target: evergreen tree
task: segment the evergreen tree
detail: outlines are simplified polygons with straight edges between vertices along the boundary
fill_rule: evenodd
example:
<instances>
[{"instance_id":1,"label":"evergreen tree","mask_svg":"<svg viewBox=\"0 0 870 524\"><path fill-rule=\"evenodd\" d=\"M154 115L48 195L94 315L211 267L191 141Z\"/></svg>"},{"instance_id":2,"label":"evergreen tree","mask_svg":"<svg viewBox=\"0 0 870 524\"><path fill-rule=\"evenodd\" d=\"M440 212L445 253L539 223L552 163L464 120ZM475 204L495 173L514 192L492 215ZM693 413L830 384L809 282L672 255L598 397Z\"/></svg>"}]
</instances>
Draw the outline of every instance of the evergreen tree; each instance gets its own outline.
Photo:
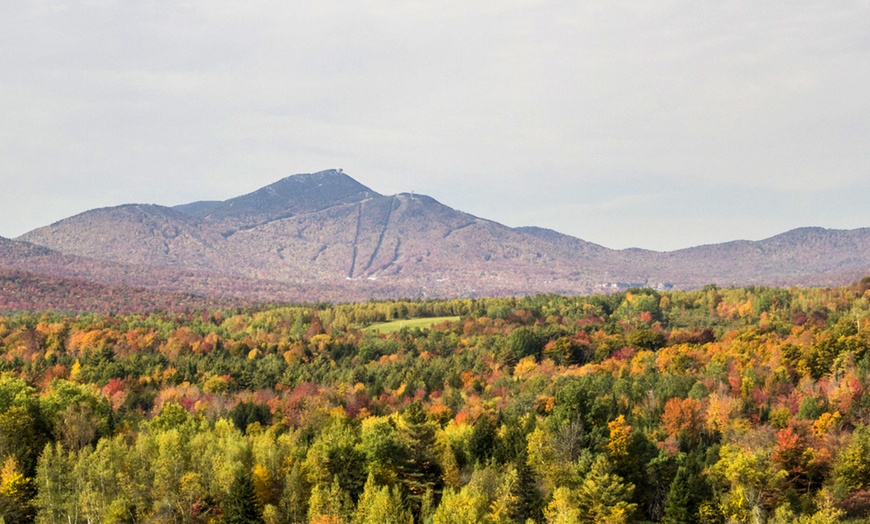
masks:
<instances>
[{"instance_id":1,"label":"evergreen tree","mask_svg":"<svg viewBox=\"0 0 870 524\"><path fill-rule=\"evenodd\" d=\"M628 502L634 491L634 484L625 483L621 477L613 473L611 465L604 455L600 455L594 462L590 471L577 492L577 501L584 517L581 522L597 523L606 521L611 523L628 522L636 509L636 504Z\"/></svg>"},{"instance_id":2,"label":"evergreen tree","mask_svg":"<svg viewBox=\"0 0 870 524\"><path fill-rule=\"evenodd\" d=\"M543 499L539 490L537 481L531 468L527 462L527 454L524 453L521 460L518 460L515 464L518 477L518 481L514 486L514 494L516 498L516 503L513 509L512 516L516 521L521 522L531 519L537 522L541 517L543 506Z\"/></svg>"},{"instance_id":3,"label":"evergreen tree","mask_svg":"<svg viewBox=\"0 0 870 524\"><path fill-rule=\"evenodd\" d=\"M497 441L493 459L499 463L505 463L507 467L506 471L515 470L517 477L516 482L511 483L511 493L514 499L510 512L511 519L516 522L525 522L528 518L538 522L542 516L543 501L534 472L529 464L528 444L527 435L535 429L536 421L535 416L527 416L524 421L518 418L507 418L502 426L502 431Z\"/></svg>"},{"instance_id":4,"label":"evergreen tree","mask_svg":"<svg viewBox=\"0 0 870 524\"><path fill-rule=\"evenodd\" d=\"M680 466L676 476L671 484L670 489L665 502L665 514L662 522L665 524L682 524L694 522L692 507L692 496L690 484L690 474L688 470L685 466Z\"/></svg>"},{"instance_id":5,"label":"evergreen tree","mask_svg":"<svg viewBox=\"0 0 870 524\"><path fill-rule=\"evenodd\" d=\"M230 490L224 509L223 524L264 524L261 509L256 498L255 490L250 471L243 467L237 472Z\"/></svg>"},{"instance_id":6,"label":"evergreen tree","mask_svg":"<svg viewBox=\"0 0 870 524\"><path fill-rule=\"evenodd\" d=\"M413 514L420 515L423 503L423 498L428 491L437 499L443 487L442 470L432 451L435 447L435 431L432 425L426 419L425 414L418 403L413 403L404 414L404 436L407 448L407 458L401 472L401 478L406 487L409 497L408 503Z\"/></svg>"},{"instance_id":7,"label":"evergreen tree","mask_svg":"<svg viewBox=\"0 0 870 524\"><path fill-rule=\"evenodd\" d=\"M484 464L492 457L496 447L498 436L498 429L495 422L488 415L484 414L478 418L473 427L473 431L469 440L468 447L472 461L478 462Z\"/></svg>"},{"instance_id":8,"label":"evergreen tree","mask_svg":"<svg viewBox=\"0 0 870 524\"><path fill-rule=\"evenodd\" d=\"M647 482L639 484L642 486L646 485L646 492L642 489L635 489L635 498L638 502L640 508L644 509L648 519L657 522L662 520L665 514L666 500L679 466L685 464L678 464L678 456L673 456L666 451L661 451L659 455L649 461L645 467Z\"/></svg>"}]
</instances>

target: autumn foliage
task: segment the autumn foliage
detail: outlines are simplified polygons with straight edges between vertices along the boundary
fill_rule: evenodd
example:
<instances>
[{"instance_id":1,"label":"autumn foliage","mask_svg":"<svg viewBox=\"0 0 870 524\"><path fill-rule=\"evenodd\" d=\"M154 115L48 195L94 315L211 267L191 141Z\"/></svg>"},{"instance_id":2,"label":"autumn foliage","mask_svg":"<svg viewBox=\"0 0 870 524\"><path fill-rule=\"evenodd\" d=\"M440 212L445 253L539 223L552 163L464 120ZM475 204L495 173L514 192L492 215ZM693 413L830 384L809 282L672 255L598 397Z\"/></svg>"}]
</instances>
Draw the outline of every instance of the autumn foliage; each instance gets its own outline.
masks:
<instances>
[{"instance_id":1,"label":"autumn foliage","mask_svg":"<svg viewBox=\"0 0 870 524\"><path fill-rule=\"evenodd\" d=\"M517 299L380 302L118 314L21 313L0 317L0 511L5 522L403 522L833 522L867 518L870 508L870 286L858 285L833 289L715 288L666 294L647 289L587 297L539 296ZM366 327L398 318L447 316L460 319L382 335Z\"/></svg>"}]
</instances>

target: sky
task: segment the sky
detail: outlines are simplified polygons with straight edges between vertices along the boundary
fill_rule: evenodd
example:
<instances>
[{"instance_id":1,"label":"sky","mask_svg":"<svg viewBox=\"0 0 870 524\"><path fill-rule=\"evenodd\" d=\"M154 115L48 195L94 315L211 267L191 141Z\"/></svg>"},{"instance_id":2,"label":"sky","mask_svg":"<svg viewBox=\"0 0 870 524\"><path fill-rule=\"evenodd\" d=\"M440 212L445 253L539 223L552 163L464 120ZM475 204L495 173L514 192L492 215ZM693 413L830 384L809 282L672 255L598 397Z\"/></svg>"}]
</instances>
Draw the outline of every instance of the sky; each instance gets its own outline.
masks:
<instances>
[{"instance_id":1,"label":"sky","mask_svg":"<svg viewBox=\"0 0 870 524\"><path fill-rule=\"evenodd\" d=\"M338 168L379 193L416 192L430 196L451 207L512 226L546 227L612 248L638 247L665 250L738 239L759 240L803 225L847 229L870 226L870 1L786 1L442 1L146 0L27 0L5 3L0 23L0 236L11 237L89 209L135 202L174 205L199 200L221 200L247 193L289 175Z\"/></svg>"}]
</instances>

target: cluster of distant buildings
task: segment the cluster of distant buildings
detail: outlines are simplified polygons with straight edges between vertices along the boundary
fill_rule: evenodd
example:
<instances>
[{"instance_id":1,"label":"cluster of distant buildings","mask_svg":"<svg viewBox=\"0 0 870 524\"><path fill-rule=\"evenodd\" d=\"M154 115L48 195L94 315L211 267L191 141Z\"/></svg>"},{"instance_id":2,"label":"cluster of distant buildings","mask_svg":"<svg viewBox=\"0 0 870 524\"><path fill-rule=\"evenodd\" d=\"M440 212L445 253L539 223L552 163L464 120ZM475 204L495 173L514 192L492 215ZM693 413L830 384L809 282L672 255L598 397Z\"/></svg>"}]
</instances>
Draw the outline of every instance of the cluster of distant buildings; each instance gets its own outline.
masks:
<instances>
[{"instance_id":1,"label":"cluster of distant buildings","mask_svg":"<svg viewBox=\"0 0 870 524\"><path fill-rule=\"evenodd\" d=\"M644 282L608 282L597 285L598 289L604 292L617 292L632 288L650 288L659 291L669 291L674 288L674 284L669 282L660 282L653 285L646 281Z\"/></svg>"}]
</instances>

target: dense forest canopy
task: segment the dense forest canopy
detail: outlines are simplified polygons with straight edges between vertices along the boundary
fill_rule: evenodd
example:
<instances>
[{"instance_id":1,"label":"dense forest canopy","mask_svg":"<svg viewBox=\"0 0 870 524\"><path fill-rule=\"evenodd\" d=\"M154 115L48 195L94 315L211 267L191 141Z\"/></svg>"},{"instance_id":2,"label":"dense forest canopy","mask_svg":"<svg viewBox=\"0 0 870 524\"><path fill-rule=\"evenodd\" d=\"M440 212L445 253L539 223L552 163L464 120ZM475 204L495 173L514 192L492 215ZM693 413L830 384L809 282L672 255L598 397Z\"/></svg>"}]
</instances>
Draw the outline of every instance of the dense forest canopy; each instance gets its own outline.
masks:
<instances>
[{"instance_id":1,"label":"dense forest canopy","mask_svg":"<svg viewBox=\"0 0 870 524\"><path fill-rule=\"evenodd\" d=\"M852 286L832 289L720 288L667 292L638 288L611 295L380 302L294 306L137 315L73 315L54 312L20 313L0 317L0 513L5 522L351 523L580 522L856 522L870 514L870 282L870 277ZM459 317L386 334L368 328L377 322L420 317Z\"/></svg>"}]
</instances>

